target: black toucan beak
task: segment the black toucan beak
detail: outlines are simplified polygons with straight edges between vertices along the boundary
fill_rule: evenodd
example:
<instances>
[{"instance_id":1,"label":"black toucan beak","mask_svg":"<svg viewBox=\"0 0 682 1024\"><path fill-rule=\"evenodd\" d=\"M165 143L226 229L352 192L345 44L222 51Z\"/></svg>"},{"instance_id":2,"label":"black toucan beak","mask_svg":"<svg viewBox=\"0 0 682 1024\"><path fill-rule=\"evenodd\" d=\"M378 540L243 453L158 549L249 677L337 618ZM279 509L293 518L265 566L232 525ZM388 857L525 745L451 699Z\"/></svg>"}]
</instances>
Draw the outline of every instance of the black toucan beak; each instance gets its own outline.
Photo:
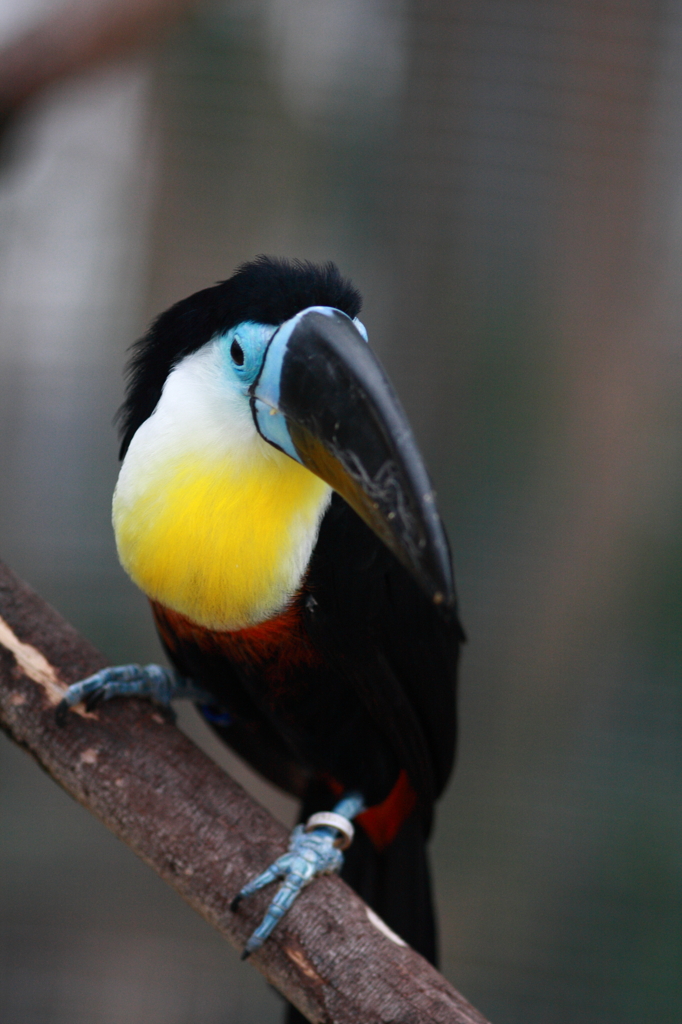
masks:
<instances>
[{"instance_id":1,"label":"black toucan beak","mask_svg":"<svg viewBox=\"0 0 682 1024\"><path fill-rule=\"evenodd\" d=\"M251 407L260 436L297 460L336 490L406 567L435 604L445 612L454 607L454 588L449 547L436 507L433 489L402 407L381 366L353 322L340 311L325 307L311 307L280 326L269 343L258 378L251 387Z\"/></svg>"}]
</instances>

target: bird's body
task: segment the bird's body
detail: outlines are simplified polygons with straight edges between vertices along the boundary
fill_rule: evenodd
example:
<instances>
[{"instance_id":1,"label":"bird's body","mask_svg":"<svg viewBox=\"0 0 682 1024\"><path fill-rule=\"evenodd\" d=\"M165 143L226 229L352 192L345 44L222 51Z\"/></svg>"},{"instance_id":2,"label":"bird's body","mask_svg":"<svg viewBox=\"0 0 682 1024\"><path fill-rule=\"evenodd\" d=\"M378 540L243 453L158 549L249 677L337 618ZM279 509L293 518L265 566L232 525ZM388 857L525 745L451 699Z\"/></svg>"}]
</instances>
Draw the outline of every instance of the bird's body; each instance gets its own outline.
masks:
<instances>
[{"instance_id":1,"label":"bird's body","mask_svg":"<svg viewBox=\"0 0 682 1024\"><path fill-rule=\"evenodd\" d=\"M425 850L434 804L450 775L455 747L455 674L461 632L454 605L448 552L428 482L397 401L355 327L360 296L331 268L259 259L222 284L186 299L161 316L138 345L123 413L123 462L114 500L114 523L121 564L150 599L161 640L177 672L210 695L202 710L222 737L266 777L303 800L304 814L328 809L345 793L361 794L358 836L346 855L342 874L399 935L433 961L435 942Z\"/></svg>"}]
</instances>

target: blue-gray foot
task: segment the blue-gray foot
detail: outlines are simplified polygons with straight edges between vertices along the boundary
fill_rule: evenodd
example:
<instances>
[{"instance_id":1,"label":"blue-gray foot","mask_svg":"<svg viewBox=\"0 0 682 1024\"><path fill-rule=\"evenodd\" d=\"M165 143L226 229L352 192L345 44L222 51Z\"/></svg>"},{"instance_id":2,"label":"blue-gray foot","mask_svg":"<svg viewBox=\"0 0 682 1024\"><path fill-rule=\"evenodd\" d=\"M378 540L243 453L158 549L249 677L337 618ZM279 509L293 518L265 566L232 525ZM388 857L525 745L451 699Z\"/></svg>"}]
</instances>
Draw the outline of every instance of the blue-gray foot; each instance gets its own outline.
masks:
<instances>
[{"instance_id":1,"label":"blue-gray foot","mask_svg":"<svg viewBox=\"0 0 682 1024\"><path fill-rule=\"evenodd\" d=\"M305 825L297 825L291 835L288 852L280 857L260 875L245 885L232 902L231 909L235 911L242 899L251 895L272 882L283 878L284 882L273 899L263 920L248 940L242 954L242 960L261 947L279 921L290 908L301 890L320 874L338 872L343 864L343 850L350 845L354 832L351 820L364 809L364 800L360 794L351 794L338 803L332 812L322 812L311 816Z\"/></svg>"},{"instance_id":2,"label":"blue-gray foot","mask_svg":"<svg viewBox=\"0 0 682 1024\"><path fill-rule=\"evenodd\" d=\"M164 707L168 707L173 699L188 699L200 702L212 703L211 695L194 685L191 680L180 677L177 673L154 664L143 666L132 664L107 668L68 687L56 710L57 724L64 725L70 708L84 701L87 710L91 710L103 702L118 696L138 696L150 698Z\"/></svg>"}]
</instances>

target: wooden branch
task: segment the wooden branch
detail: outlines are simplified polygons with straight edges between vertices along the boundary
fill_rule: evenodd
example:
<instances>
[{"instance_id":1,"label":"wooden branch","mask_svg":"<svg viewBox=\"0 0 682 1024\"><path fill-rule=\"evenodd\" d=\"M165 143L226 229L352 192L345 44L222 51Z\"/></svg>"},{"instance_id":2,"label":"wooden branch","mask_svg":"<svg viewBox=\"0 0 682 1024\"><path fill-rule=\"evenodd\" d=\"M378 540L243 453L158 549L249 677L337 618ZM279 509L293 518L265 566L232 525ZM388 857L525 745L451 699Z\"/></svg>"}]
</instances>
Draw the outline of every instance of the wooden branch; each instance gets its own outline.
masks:
<instances>
[{"instance_id":1,"label":"wooden branch","mask_svg":"<svg viewBox=\"0 0 682 1024\"><path fill-rule=\"evenodd\" d=\"M78 708L63 729L55 724L55 710L64 686L102 668L106 661L67 623L0 562L0 727L16 742L26 748L47 772L136 852L200 914L239 950L260 920L272 893L261 894L243 903L234 915L229 909L230 899L248 879L286 849L287 831L150 704L136 699L117 700L90 714ZM249 961L312 1021L341 1024L485 1024L484 1018L429 964L394 935L338 877L322 877L305 890L272 937Z\"/></svg>"},{"instance_id":2,"label":"wooden branch","mask_svg":"<svg viewBox=\"0 0 682 1024\"><path fill-rule=\"evenodd\" d=\"M197 0L81 0L64 5L43 17L37 24L0 48L0 110L12 111L47 85L79 72L142 43L158 38L162 30L189 8L196 5Z\"/></svg>"}]
</instances>

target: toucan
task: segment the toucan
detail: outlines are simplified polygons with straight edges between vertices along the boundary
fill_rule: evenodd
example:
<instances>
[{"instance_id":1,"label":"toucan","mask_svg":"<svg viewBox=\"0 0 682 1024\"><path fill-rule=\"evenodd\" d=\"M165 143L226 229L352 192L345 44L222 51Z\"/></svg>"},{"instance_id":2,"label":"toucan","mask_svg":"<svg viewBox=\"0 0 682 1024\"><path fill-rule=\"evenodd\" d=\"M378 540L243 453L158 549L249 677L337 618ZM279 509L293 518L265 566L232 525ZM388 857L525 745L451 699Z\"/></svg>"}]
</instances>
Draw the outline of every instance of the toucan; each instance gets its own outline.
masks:
<instances>
[{"instance_id":1,"label":"toucan","mask_svg":"<svg viewBox=\"0 0 682 1024\"><path fill-rule=\"evenodd\" d=\"M120 413L122 463L113 499L113 524L121 566L150 599L153 617L172 668L119 665L69 688L57 714L63 724L69 708L83 699L90 706L122 693L146 694L165 703L176 697L190 697L222 739L267 779L302 800L302 816L287 853L257 879L248 881L233 903L277 879L285 879L263 923L247 943L246 956L265 940L302 886L322 871L337 870L395 932L434 963L436 942L426 849L435 803L451 774L456 740L455 676L463 634L458 617L448 541L437 510L434 492L402 407L368 342L360 314L361 296L332 263L321 265L262 256L241 266L232 277L178 302L159 316L133 349L125 401Z\"/></svg>"}]
</instances>

